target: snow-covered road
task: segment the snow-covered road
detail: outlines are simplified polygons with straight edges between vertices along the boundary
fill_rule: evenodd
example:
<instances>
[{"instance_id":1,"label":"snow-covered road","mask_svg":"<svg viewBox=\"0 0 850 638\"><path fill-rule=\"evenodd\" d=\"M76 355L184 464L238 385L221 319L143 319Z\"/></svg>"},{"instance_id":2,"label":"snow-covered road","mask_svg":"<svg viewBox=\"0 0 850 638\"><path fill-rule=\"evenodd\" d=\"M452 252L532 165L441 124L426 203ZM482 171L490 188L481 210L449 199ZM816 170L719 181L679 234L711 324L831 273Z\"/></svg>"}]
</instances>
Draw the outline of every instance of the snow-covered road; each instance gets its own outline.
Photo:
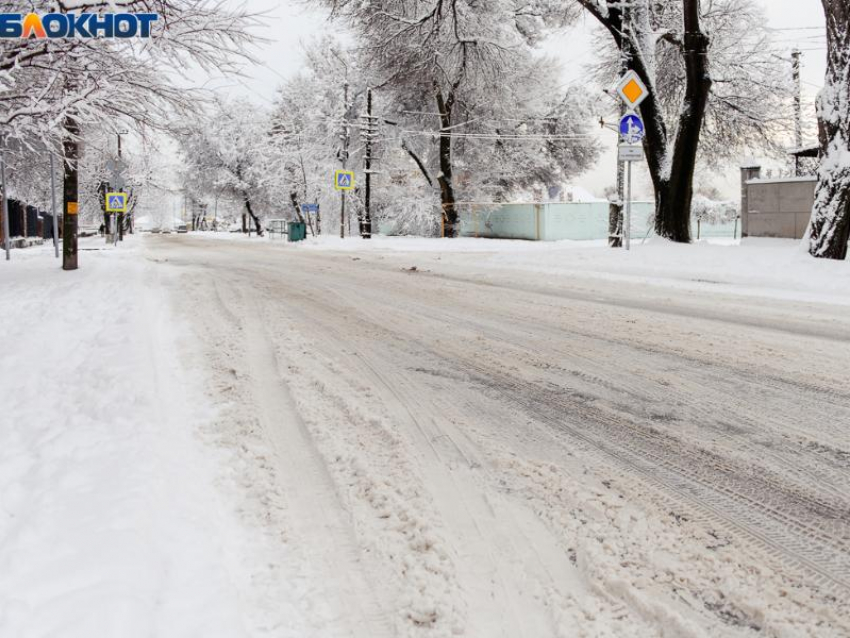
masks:
<instances>
[{"instance_id":1,"label":"snow-covered road","mask_svg":"<svg viewBox=\"0 0 850 638\"><path fill-rule=\"evenodd\" d=\"M270 245L170 237L148 239L147 257L176 276L163 277L179 314L194 326L187 365L204 370L209 397L219 408L210 436L235 453L246 519L282 542L270 573L299 583L301 622L317 636L469 636L474 638L576 636L844 636L850 632L850 322L846 308L622 283L610 280L467 268L476 255L316 252Z\"/></svg>"}]
</instances>

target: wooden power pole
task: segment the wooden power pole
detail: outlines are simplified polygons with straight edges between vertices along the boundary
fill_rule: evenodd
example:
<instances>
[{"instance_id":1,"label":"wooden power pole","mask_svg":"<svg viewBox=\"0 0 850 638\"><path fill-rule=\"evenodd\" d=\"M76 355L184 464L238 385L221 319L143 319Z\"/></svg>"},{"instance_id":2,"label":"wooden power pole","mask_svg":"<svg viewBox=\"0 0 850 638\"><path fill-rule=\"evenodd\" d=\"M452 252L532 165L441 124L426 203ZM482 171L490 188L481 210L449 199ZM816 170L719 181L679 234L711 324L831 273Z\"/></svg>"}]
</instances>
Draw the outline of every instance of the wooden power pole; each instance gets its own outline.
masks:
<instances>
[{"instance_id":1,"label":"wooden power pole","mask_svg":"<svg viewBox=\"0 0 850 638\"><path fill-rule=\"evenodd\" d=\"M122 212L117 215L118 223L118 241L124 241L124 233L125 213ZM117 133L118 148L118 169L121 170L122 162L122 146L121 137L122 133ZM123 183L118 190L124 191Z\"/></svg>"},{"instance_id":2,"label":"wooden power pole","mask_svg":"<svg viewBox=\"0 0 850 638\"><path fill-rule=\"evenodd\" d=\"M365 196L363 217L360 224L360 233L362 238L367 239L372 239L371 194L371 182L374 140L377 134L377 117L373 116L373 98L371 87L367 92L367 113L363 118L362 134L365 148Z\"/></svg>"}]
</instances>

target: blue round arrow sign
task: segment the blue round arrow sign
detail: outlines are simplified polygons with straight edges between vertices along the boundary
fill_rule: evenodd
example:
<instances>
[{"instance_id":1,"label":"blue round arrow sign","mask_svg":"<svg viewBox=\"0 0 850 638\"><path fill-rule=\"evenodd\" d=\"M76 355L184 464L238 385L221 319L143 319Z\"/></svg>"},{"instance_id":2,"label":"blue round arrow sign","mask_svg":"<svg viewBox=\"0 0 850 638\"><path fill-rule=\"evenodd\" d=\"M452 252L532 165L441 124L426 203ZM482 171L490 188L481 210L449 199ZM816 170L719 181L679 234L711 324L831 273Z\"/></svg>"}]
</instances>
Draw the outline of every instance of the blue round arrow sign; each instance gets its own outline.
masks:
<instances>
[{"instance_id":1,"label":"blue round arrow sign","mask_svg":"<svg viewBox=\"0 0 850 638\"><path fill-rule=\"evenodd\" d=\"M629 113L621 119L619 129L621 137L624 143L629 144L639 144L645 136L645 129L644 124L640 117L633 113Z\"/></svg>"}]
</instances>

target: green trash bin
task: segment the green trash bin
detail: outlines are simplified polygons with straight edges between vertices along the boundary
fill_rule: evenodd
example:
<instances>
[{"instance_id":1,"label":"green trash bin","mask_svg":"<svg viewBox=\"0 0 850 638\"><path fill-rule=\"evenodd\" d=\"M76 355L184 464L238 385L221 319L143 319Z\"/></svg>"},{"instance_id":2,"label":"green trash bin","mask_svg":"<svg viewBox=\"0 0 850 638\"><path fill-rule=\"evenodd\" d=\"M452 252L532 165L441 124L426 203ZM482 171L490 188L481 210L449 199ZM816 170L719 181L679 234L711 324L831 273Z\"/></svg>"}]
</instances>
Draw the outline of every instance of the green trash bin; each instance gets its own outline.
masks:
<instances>
[{"instance_id":1,"label":"green trash bin","mask_svg":"<svg viewBox=\"0 0 850 638\"><path fill-rule=\"evenodd\" d=\"M298 242L306 240L307 234L306 222L289 222L288 227L288 240L291 242Z\"/></svg>"}]
</instances>

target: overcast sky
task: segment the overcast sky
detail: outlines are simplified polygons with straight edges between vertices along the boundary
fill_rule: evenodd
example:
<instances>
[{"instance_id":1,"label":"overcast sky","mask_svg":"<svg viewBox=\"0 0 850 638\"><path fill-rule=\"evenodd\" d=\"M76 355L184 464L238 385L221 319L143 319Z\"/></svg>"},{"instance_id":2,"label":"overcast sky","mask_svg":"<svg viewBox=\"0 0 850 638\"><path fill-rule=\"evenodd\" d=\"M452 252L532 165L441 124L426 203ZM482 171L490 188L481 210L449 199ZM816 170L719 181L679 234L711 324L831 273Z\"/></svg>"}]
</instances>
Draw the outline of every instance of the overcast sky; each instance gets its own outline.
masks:
<instances>
[{"instance_id":1,"label":"overcast sky","mask_svg":"<svg viewBox=\"0 0 850 638\"><path fill-rule=\"evenodd\" d=\"M247 96L261 103L270 103L281 80L298 72L303 62L303 48L322 33L333 33L336 29L327 21L325 13L306 9L298 0L251 0L250 8L268 11L268 26L262 34L269 42L260 46L257 52L262 64L246 70L246 78L238 80L218 80L213 83L220 90ZM824 20L821 0L767 0L762 3L766 10L769 26L776 30L776 43L789 53L796 46L803 51L803 67L802 74L806 116L814 119L814 98L823 83L825 68ZM595 25L589 18L569 32L552 37L543 48L545 52L560 59L564 67L564 83L573 83L581 78L584 66L593 55L590 34ZM596 169L573 181L599 194L611 182L615 157L616 137L613 132L602 137L607 150ZM732 197L736 188L736 167L732 166L725 175L712 180ZM647 180L642 179L644 191L648 185Z\"/></svg>"}]
</instances>

